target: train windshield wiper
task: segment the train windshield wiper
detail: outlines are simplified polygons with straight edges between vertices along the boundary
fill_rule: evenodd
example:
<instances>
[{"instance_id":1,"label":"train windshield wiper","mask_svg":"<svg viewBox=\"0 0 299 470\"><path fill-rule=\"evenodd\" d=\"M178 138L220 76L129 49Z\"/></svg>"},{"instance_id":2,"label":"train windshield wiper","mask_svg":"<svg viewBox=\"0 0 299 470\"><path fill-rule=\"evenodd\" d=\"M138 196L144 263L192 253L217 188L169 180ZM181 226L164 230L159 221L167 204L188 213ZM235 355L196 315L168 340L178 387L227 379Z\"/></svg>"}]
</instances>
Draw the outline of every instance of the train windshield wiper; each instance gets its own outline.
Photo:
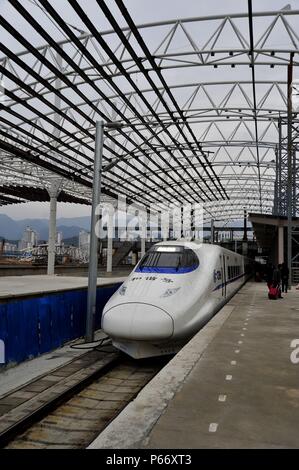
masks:
<instances>
[{"instance_id":1,"label":"train windshield wiper","mask_svg":"<svg viewBox=\"0 0 299 470\"><path fill-rule=\"evenodd\" d=\"M176 271L178 271L181 266L181 258L179 255L178 261L176 267Z\"/></svg>"}]
</instances>

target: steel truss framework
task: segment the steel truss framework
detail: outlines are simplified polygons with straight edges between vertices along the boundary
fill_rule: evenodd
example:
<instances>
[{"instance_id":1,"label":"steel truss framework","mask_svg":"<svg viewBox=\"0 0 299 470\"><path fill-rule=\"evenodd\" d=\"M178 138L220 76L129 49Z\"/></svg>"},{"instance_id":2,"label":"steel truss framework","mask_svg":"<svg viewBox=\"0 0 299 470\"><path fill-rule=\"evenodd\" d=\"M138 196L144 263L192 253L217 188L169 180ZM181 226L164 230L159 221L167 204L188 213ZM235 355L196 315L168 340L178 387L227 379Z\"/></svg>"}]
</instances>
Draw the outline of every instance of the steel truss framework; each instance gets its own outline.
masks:
<instances>
[{"instance_id":1,"label":"steel truss framework","mask_svg":"<svg viewBox=\"0 0 299 470\"><path fill-rule=\"evenodd\" d=\"M126 25L123 29L103 0L93 0L94 8L111 24L111 31L100 32L91 16L82 9L82 4L75 0L64 0L65 12L63 17L48 0L36 2L9 0L8 16L0 16L0 28L8 39L0 44L0 76L4 90L0 104L0 205L28 199L28 191L16 199L5 188L9 187L48 188L54 178L60 177L64 193L79 200L90 200L93 166L95 120L122 121L125 126L117 131L107 131L104 146L102 192L110 198L121 194L131 201L162 208L172 204L204 202L207 218L227 220L241 218L244 207L253 212L272 213L276 174L276 154L279 131L278 120L286 115L287 97L286 86L287 66L292 53L294 67L298 66L299 39L295 27L299 19L299 10L252 13L250 0L247 13L175 20L137 26L122 0L114 0ZM42 45L35 47L26 32L34 30ZM77 17L79 26L75 28L66 21L70 12ZM21 17L25 27L20 31L15 27L14 16ZM17 41L20 52L16 52L9 44L12 37ZM45 27L46 22L54 28L55 36Z\"/></svg>"},{"instance_id":2,"label":"steel truss framework","mask_svg":"<svg viewBox=\"0 0 299 470\"><path fill-rule=\"evenodd\" d=\"M276 150L277 175L275 183L274 214L287 216L288 198L287 184L288 182L288 149L287 126L288 124L287 119L281 118L278 120L279 138ZM299 189L299 160L298 162L299 154L299 120L293 117L292 122L292 171L293 176L292 181L292 214L294 217L298 215Z\"/></svg>"}]
</instances>

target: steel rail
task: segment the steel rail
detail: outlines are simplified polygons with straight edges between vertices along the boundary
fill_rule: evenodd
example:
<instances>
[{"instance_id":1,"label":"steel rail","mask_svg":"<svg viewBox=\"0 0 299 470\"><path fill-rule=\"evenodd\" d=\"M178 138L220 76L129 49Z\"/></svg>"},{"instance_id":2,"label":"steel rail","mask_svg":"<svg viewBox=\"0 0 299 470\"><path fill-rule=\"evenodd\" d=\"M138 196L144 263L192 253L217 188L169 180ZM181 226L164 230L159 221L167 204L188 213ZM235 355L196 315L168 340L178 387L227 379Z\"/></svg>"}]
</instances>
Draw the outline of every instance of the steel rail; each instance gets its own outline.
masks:
<instances>
[{"instance_id":1,"label":"steel rail","mask_svg":"<svg viewBox=\"0 0 299 470\"><path fill-rule=\"evenodd\" d=\"M85 377L61 392L53 393L52 398L49 398L46 403L42 403L32 411L26 414L15 423L8 425L6 429L0 431L0 448L2 448L10 441L23 431L28 428L48 414L60 405L78 393L95 380L108 372L118 365L120 360L120 355L117 353L110 353L111 359L97 368L93 367L90 367L90 371L85 375Z\"/></svg>"}]
</instances>

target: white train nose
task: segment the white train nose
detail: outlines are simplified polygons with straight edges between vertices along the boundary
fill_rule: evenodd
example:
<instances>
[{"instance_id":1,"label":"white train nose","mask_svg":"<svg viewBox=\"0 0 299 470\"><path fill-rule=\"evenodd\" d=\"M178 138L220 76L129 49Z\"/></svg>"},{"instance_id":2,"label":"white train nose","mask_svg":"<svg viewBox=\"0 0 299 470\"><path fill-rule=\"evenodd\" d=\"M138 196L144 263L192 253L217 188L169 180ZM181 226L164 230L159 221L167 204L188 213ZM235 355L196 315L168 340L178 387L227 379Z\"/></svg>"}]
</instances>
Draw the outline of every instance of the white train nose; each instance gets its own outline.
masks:
<instances>
[{"instance_id":1,"label":"white train nose","mask_svg":"<svg viewBox=\"0 0 299 470\"><path fill-rule=\"evenodd\" d=\"M174 329L173 325L173 321L170 315L160 308L148 304L138 303L128 303L120 304L110 309L104 313L102 320L102 328L108 335L114 338L142 340L160 340L170 338L173 334Z\"/></svg>"}]
</instances>

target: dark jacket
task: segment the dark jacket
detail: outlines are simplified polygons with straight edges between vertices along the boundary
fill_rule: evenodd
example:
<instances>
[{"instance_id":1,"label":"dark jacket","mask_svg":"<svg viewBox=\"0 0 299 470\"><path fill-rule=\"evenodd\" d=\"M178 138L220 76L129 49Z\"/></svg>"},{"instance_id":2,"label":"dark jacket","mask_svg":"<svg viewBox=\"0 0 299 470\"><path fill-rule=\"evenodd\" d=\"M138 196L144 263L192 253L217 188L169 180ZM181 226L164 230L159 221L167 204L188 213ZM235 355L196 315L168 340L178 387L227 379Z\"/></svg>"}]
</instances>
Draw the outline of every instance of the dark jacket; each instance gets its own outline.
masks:
<instances>
[{"instance_id":1,"label":"dark jacket","mask_svg":"<svg viewBox=\"0 0 299 470\"><path fill-rule=\"evenodd\" d=\"M268 283L271 283L273 280L273 275L274 267L272 265L268 265L266 268L266 279Z\"/></svg>"},{"instance_id":2,"label":"dark jacket","mask_svg":"<svg viewBox=\"0 0 299 470\"><path fill-rule=\"evenodd\" d=\"M273 275L273 283L275 283L275 285L279 285L281 281L281 273L279 269L277 267L275 270L274 268Z\"/></svg>"},{"instance_id":3,"label":"dark jacket","mask_svg":"<svg viewBox=\"0 0 299 470\"><path fill-rule=\"evenodd\" d=\"M289 277L289 267L288 269L287 265L283 264L281 270L281 278L285 280L287 280Z\"/></svg>"}]
</instances>

